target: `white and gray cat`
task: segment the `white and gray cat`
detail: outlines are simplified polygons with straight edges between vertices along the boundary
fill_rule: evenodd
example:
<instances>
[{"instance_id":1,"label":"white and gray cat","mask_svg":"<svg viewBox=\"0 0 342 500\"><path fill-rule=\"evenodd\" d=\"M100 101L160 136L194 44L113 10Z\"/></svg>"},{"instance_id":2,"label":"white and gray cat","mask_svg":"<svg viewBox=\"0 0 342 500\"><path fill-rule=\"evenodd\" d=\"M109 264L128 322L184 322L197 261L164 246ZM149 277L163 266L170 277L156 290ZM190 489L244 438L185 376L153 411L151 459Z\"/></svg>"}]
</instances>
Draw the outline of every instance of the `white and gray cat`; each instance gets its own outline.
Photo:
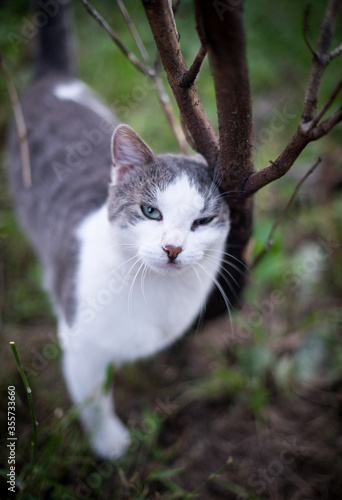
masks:
<instances>
[{"instance_id":1,"label":"white and gray cat","mask_svg":"<svg viewBox=\"0 0 342 500\"><path fill-rule=\"evenodd\" d=\"M105 395L102 389L109 365L119 366L142 357L147 357L171 344L189 328L203 307L218 273L229 228L229 209L202 158L165 154L156 156L131 127L117 124L117 120L86 85L70 75L62 5L41 31L36 60L36 80L26 92L21 102L27 128L32 174L32 188L24 189L22 178L22 167L17 132L13 125L9 137L9 174L11 189L20 221L43 265L46 288L50 294L58 320L58 333L63 352L63 368L68 389L75 404L80 405L80 417L84 428L89 434L92 447L97 456L113 459L123 454L129 444L129 432L116 415L111 391Z\"/></svg>"}]
</instances>

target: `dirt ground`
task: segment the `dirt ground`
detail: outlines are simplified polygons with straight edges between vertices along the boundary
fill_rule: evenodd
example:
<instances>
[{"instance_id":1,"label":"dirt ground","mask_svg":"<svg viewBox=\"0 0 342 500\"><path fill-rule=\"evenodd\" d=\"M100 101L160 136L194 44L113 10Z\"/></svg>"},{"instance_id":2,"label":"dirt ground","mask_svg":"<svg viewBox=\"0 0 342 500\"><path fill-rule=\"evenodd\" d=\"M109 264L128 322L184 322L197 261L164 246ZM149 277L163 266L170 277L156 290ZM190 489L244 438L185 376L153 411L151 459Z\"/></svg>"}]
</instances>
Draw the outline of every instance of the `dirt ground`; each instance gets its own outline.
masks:
<instances>
[{"instance_id":1,"label":"dirt ground","mask_svg":"<svg viewBox=\"0 0 342 500\"><path fill-rule=\"evenodd\" d=\"M230 362L232 355L222 337L222 332L228 328L225 318L208 322L203 332L191 334L167 351L134 367L125 367L115 378L117 411L132 430L132 450L129 465L111 468L102 487L103 496L99 496L98 486L79 476L76 480L71 469L62 480L71 486L77 498L173 498L169 490L176 484L186 492L195 491L204 481L208 483L194 496L204 500L229 499L316 500L338 500L342 494L342 386L320 386L319 382L298 387L295 394L288 397L278 394L270 372L267 381L271 394L270 400L257 416L222 387L202 389L199 381L205 380L216 367L218 352ZM6 348L7 340L15 340L33 392L39 430L44 435L44 430L71 407L61 374L59 347L55 344L53 326L5 329L5 343L2 342L2 385L16 385L19 396L17 429L23 443L29 442L32 431L24 390L13 358ZM172 480L156 475L155 482L152 475L162 462L164 470L177 469ZM146 489L138 497L132 495L143 483ZM82 439L82 434L74 422L73 427L78 439ZM5 426L5 411L1 408L1 428ZM104 463L96 462L101 469L106 470ZM66 442L72 442L66 429ZM66 444L66 453L73 453Z\"/></svg>"}]
</instances>

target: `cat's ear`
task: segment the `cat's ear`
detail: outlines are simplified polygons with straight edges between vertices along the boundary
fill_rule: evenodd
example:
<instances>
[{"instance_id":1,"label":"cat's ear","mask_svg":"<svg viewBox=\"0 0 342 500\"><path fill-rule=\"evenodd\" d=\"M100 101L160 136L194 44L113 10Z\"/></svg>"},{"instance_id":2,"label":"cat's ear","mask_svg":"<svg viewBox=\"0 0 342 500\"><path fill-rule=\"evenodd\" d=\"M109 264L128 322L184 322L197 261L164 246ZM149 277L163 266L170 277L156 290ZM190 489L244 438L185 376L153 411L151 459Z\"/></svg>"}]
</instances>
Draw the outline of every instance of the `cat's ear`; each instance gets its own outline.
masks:
<instances>
[{"instance_id":1,"label":"cat's ear","mask_svg":"<svg viewBox=\"0 0 342 500\"><path fill-rule=\"evenodd\" d=\"M154 155L150 148L130 126L123 124L118 126L114 132L112 140L112 152L114 168L114 175L117 180L121 181L132 168L139 166L143 166L153 161Z\"/></svg>"}]
</instances>

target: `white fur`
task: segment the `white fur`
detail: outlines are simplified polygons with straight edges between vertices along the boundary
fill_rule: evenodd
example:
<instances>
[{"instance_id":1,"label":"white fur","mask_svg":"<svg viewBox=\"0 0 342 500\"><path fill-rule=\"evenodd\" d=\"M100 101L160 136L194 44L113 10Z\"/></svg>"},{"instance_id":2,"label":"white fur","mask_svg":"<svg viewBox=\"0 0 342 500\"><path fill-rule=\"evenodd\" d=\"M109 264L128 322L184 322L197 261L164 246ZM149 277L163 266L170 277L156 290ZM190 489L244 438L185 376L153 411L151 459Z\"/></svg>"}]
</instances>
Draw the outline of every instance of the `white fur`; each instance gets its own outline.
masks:
<instances>
[{"instance_id":1,"label":"white fur","mask_svg":"<svg viewBox=\"0 0 342 500\"><path fill-rule=\"evenodd\" d=\"M101 102L98 97L84 82L76 80L71 82L61 83L55 86L53 90L54 95L59 99L64 100L71 100L85 106L104 119L110 122L115 121L113 114L109 111L108 107Z\"/></svg>"},{"instance_id":2,"label":"white fur","mask_svg":"<svg viewBox=\"0 0 342 500\"><path fill-rule=\"evenodd\" d=\"M199 312L210 290L222 256L217 250L223 250L227 233L213 224L190 230L194 219L203 217L204 200L184 175L162 192L157 192L158 209L163 213L161 221L146 219L127 229L121 229L109 223L106 206L89 216L81 225L78 232L81 249L77 283L77 296L78 304L76 321L72 328L66 326L65 322L61 317L60 328L61 342L65 349L64 366L67 381L72 398L79 404L88 400L82 411L81 417L86 430L91 432L92 445L97 454L106 458L116 458L124 452L129 442L129 434L114 412L114 406L110 393L104 397L101 393L107 367L111 362L117 367L123 363L149 356L171 344L189 328ZM183 250L176 259L177 265L169 265L166 252L162 248L168 245L181 246Z\"/></svg>"}]
</instances>

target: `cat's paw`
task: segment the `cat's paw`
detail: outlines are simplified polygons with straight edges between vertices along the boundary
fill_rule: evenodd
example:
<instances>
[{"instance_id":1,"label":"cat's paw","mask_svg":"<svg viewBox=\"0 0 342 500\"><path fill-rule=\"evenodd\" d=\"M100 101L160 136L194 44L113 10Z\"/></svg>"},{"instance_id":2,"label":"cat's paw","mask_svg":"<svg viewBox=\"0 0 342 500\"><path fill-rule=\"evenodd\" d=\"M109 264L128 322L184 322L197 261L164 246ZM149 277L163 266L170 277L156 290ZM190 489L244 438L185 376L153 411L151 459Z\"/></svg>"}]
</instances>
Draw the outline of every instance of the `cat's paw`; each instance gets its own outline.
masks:
<instances>
[{"instance_id":1,"label":"cat's paw","mask_svg":"<svg viewBox=\"0 0 342 500\"><path fill-rule=\"evenodd\" d=\"M110 419L103 423L100 428L90 434L90 443L93 451L100 459L115 460L121 457L127 450L130 444L130 434L127 428L123 425L119 419Z\"/></svg>"}]
</instances>

